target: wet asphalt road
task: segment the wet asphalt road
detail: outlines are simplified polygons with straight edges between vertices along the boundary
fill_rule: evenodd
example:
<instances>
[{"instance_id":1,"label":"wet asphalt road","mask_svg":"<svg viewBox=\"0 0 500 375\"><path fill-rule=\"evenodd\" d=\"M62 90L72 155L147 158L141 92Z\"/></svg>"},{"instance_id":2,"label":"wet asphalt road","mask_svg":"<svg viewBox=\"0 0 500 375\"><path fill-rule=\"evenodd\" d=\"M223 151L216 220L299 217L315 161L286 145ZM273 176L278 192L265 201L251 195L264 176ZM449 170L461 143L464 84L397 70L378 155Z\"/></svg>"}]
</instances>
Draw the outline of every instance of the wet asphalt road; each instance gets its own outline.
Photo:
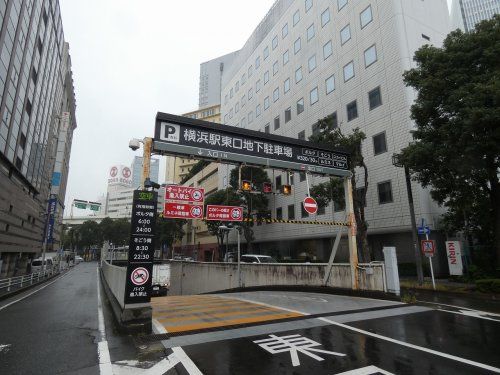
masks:
<instances>
[{"instance_id":1,"label":"wet asphalt road","mask_svg":"<svg viewBox=\"0 0 500 375\"><path fill-rule=\"evenodd\" d=\"M0 345L7 345L0 352L0 374L99 374L98 358L96 342L98 335L97 302L97 263L81 263L40 291L12 305L0 310ZM24 294L13 297L10 301L20 298Z\"/></svg>"}]
</instances>

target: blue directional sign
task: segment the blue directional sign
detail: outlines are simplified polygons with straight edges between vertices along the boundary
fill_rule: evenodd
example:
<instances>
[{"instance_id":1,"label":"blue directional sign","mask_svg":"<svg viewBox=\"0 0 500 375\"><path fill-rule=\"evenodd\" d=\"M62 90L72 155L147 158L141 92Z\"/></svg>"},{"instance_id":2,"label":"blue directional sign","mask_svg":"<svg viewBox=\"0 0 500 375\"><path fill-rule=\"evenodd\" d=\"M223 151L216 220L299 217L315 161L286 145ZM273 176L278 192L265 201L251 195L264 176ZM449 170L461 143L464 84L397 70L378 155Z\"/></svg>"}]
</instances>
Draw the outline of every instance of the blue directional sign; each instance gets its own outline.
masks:
<instances>
[{"instance_id":1,"label":"blue directional sign","mask_svg":"<svg viewBox=\"0 0 500 375\"><path fill-rule=\"evenodd\" d=\"M431 232L430 227L428 226L421 226L417 228L418 233L419 235L422 234L422 235L425 234L429 235Z\"/></svg>"}]
</instances>

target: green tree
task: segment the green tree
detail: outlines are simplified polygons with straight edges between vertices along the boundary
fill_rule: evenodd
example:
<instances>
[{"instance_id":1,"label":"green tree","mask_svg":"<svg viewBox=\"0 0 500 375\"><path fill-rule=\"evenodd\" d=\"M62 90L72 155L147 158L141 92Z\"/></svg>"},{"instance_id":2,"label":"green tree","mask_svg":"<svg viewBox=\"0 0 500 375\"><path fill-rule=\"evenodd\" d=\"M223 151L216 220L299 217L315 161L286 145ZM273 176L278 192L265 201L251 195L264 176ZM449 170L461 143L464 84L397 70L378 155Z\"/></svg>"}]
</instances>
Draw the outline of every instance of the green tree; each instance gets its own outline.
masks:
<instances>
[{"instance_id":1,"label":"green tree","mask_svg":"<svg viewBox=\"0 0 500 375\"><path fill-rule=\"evenodd\" d=\"M78 244L85 249L89 249L92 247L99 247L102 243L102 235L99 226L96 222L91 220L86 220L83 224L79 226L77 230L79 239Z\"/></svg>"},{"instance_id":2,"label":"green tree","mask_svg":"<svg viewBox=\"0 0 500 375\"><path fill-rule=\"evenodd\" d=\"M500 160L500 16L496 15L493 19L479 23L472 33L464 33L458 30L449 34L445 40L442 48L426 45L420 48L415 54L416 67L404 73L405 84L417 90L417 98L411 109L411 118L415 121L416 129L413 133L414 141L402 152L401 161L410 168L414 179L431 188L431 195L439 203L448 209L445 222L449 229L467 229L473 232L474 236L491 249L490 255L496 254L497 263L500 267L500 184L499 180Z\"/></svg>"},{"instance_id":3,"label":"green tree","mask_svg":"<svg viewBox=\"0 0 500 375\"><path fill-rule=\"evenodd\" d=\"M162 249L165 245L171 249L173 244L176 240L181 240L184 234L183 226L187 223L187 220L179 219L172 219L160 217L157 217L156 224L156 237L157 243Z\"/></svg>"},{"instance_id":4,"label":"green tree","mask_svg":"<svg viewBox=\"0 0 500 375\"><path fill-rule=\"evenodd\" d=\"M368 170L363 157L361 149L362 144L366 137L364 133L358 128L354 129L352 133L345 136L337 126L332 116L328 116L318 121L318 132L310 137L311 141L324 144L333 149L343 149L350 153L349 166L351 174L351 181L353 188L353 206L357 229L357 239L358 249L361 249L362 259L365 263L371 261L372 255L368 245L367 236L368 225L365 216L365 208L366 196L368 188ZM329 181L313 186L310 190L311 195L316 199L319 205L326 206L328 202L333 201L342 206L345 206L345 196L342 179L338 178L330 178ZM357 175L357 168L361 168L362 178ZM358 187L359 183L358 179L362 182L362 188Z\"/></svg>"},{"instance_id":5,"label":"green tree","mask_svg":"<svg viewBox=\"0 0 500 375\"><path fill-rule=\"evenodd\" d=\"M123 246L128 245L130 238L130 234L131 224L129 219L123 218L113 220L111 231L109 240L116 246Z\"/></svg>"},{"instance_id":6,"label":"green tree","mask_svg":"<svg viewBox=\"0 0 500 375\"><path fill-rule=\"evenodd\" d=\"M257 188L259 192L255 193L245 192L240 190L239 171L238 167L232 170L230 176L230 186L237 191L238 196L242 199L240 205L244 207L244 219L251 219L255 216L261 215L268 210L268 197L261 192L262 184L265 182L270 182L269 178L265 170L259 167L255 167L243 166L241 170L241 179L251 181L253 185ZM254 225L253 221L248 220L241 223L243 234L247 243L247 251L252 252L252 243L254 240L254 233L252 229Z\"/></svg>"},{"instance_id":7,"label":"green tree","mask_svg":"<svg viewBox=\"0 0 500 375\"><path fill-rule=\"evenodd\" d=\"M240 206L242 203L242 199L233 188L229 187L223 190L219 190L207 196L205 200L205 213L206 211L206 205L227 205ZM206 220L207 229L209 233L217 237L218 246L219 250L219 254L220 260L224 259L223 251L224 233L219 230L219 226L228 224L227 222L217 221L210 221Z\"/></svg>"}]
</instances>

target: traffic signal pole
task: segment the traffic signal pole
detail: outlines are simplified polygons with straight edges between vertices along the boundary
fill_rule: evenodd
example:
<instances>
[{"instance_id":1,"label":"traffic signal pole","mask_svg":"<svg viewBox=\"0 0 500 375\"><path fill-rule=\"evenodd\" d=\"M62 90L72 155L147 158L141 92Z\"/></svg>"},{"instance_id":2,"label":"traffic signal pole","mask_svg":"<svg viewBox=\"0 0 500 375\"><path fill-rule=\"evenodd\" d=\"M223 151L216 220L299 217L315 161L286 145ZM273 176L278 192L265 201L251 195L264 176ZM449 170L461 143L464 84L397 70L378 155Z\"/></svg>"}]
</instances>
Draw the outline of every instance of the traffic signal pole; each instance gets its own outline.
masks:
<instances>
[{"instance_id":1,"label":"traffic signal pole","mask_svg":"<svg viewBox=\"0 0 500 375\"><path fill-rule=\"evenodd\" d=\"M346 212L349 224L348 237L349 252L349 256L351 272L351 283L353 291L358 289L358 256L356 236L357 232L356 222L354 214L353 201L352 186L351 177L344 177L344 185L346 208Z\"/></svg>"}]
</instances>

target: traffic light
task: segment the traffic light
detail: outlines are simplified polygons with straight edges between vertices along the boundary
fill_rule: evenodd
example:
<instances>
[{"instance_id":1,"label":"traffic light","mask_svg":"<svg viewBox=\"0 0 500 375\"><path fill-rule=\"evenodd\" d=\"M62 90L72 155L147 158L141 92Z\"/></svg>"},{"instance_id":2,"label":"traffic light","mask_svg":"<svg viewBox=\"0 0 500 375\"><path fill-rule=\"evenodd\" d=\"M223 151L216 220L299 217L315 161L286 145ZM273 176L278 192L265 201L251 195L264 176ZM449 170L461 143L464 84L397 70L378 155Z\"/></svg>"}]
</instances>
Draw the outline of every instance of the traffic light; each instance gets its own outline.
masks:
<instances>
[{"instance_id":1,"label":"traffic light","mask_svg":"<svg viewBox=\"0 0 500 375\"><path fill-rule=\"evenodd\" d=\"M250 191L252 190L252 186L251 181L246 180L242 180L241 186L241 190L244 191Z\"/></svg>"},{"instance_id":2,"label":"traffic light","mask_svg":"<svg viewBox=\"0 0 500 375\"><path fill-rule=\"evenodd\" d=\"M272 183L268 182L264 182L263 185L262 192L266 194L268 194L272 193Z\"/></svg>"},{"instance_id":3,"label":"traffic light","mask_svg":"<svg viewBox=\"0 0 500 375\"><path fill-rule=\"evenodd\" d=\"M281 193L284 195L290 195L291 193L291 185L282 185L281 188Z\"/></svg>"}]
</instances>

